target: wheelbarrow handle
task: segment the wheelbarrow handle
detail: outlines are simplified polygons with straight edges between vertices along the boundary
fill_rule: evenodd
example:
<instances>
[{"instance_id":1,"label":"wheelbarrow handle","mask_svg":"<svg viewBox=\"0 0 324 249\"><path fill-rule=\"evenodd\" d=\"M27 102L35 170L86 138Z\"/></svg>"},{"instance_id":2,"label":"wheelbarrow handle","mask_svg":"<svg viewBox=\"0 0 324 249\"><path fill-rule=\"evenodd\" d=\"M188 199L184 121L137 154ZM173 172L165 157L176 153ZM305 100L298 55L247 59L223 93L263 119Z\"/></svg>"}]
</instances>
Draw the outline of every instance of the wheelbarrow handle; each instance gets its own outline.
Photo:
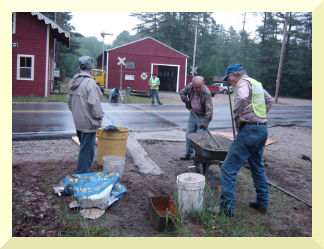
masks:
<instances>
[{"instance_id":1,"label":"wheelbarrow handle","mask_svg":"<svg viewBox=\"0 0 324 249\"><path fill-rule=\"evenodd\" d=\"M208 134L212 139L217 146L219 148L220 148L219 144L217 142L208 129L207 127L206 130ZM190 111L194 116L199 123L200 125L200 120L196 113L193 112L191 108Z\"/></svg>"}]
</instances>

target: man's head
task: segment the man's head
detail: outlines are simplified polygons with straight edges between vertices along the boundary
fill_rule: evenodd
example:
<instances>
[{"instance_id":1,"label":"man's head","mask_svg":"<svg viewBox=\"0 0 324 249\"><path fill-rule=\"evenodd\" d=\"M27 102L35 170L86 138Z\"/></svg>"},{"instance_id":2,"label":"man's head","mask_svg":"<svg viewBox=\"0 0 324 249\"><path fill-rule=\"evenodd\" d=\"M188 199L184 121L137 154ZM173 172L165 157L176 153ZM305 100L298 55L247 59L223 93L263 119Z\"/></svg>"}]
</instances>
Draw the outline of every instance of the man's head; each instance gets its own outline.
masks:
<instances>
[{"instance_id":1,"label":"man's head","mask_svg":"<svg viewBox=\"0 0 324 249\"><path fill-rule=\"evenodd\" d=\"M192 84L194 92L196 93L200 93L202 91L202 87L204 80L205 79L201 76L194 76L192 80Z\"/></svg>"},{"instance_id":2,"label":"man's head","mask_svg":"<svg viewBox=\"0 0 324 249\"><path fill-rule=\"evenodd\" d=\"M152 76L154 78L157 76L156 73L153 73Z\"/></svg>"},{"instance_id":3,"label":"man's head","mask_svg":"<svg viewBox=\"0 0 324 249\"><path fill-rule=\"evenodd\" d=\"M224 81L228 81L230 84L235 86L241 77L243 75L246 73L245 70L242 65L238 64L231 64L231 65L227 67L225 75L222 80Z\"/></svg>"},{"instance_id":4,"label":"man's head","mask_svg":"<svg viewBox=\"0 0 324 249\"><path fill-rule=\"evenodd\" d=\"M91 71L92 68L94 68L94 63L92 58L88 56L83 56L79 58L79 65L81 70L87 71Z\"/></svg>"},{"instance_id":5,"label":"man's head","mask_svg":"<svg viewBox=\"0 0 324 249\"><path fill-rule=\"evenodd\" d=\"M119 89L117 88L115 88L116 93L120 92L119 91Z\"/></svg>"}]
</instances>

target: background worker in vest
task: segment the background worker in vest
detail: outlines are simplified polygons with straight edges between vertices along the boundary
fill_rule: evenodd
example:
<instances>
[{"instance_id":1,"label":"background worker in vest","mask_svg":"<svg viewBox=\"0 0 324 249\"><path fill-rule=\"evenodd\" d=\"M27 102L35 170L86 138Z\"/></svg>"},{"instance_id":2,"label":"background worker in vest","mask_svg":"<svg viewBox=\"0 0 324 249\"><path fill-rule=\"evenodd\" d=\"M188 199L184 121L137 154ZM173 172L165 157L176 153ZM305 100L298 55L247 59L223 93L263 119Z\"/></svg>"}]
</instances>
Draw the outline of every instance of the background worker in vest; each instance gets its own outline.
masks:
<instances>
[{"instance_id":1,"label":"background worker in vest","mask_svg":"<svg viewBox=\"0 0 324 249\"><path fill-rule=\"evenodd\" d=\"M237 174L244 162L248 160L256 192L256 202L249 202L249 206L263 213L267 212L269 197L268 185L265 171L265 167L262 159L264 148L268 135L268 131L266 114L270 109L273 103L273 99L267 91L263 89L262 84L251 78L247 75L242 65L235 64L228 66L223 80L229 82L234 87L234 101L233 116L238 132L228 151L228 153L221 168L221 173L220 177L222 188L222 193L220 199L220 210L219 214L223 214L227 216L234 216L235 212L235 191Z\"/></svg>"},{"instance_id":2,"label":"background worker in vest","mask_svg":"<svg viewBox=\"0 0 324 249\"><path fill-rule=\"evenodd\" d=\"M109 95L109 102L114 103L119 103L119 98L121 99L122 103L125 103L123 99L123 96L121 92L118 88L113 88Z\"/></svg>"},{"instance_id":3,"label":"background worker in vest","mask_svg":"<svg viewBox=\"0 0 324 249\"><path fill-rule=\"evenodd\" d=\"M159 97L159 91L160 81L158 77L157 78L155 73L153 73L152 76L149 81L151 97L152 102L151 103L153 106L154 102L154 94L156 97L157 101L159 105L163 105L162 104Z\"/></svg>"}]
</instances>

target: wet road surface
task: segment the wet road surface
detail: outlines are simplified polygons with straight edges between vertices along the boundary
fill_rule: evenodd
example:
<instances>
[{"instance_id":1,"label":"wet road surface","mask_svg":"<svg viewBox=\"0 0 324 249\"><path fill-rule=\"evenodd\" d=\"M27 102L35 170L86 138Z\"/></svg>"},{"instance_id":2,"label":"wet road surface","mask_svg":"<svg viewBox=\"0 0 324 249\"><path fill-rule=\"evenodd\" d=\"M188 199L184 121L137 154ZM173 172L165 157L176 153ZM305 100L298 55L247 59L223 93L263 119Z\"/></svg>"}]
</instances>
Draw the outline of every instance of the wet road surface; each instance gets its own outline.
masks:
<instances>
[{"instance_id":1,"label":"wet road surface","mask_svg":"<svg viewBox=\"0 0 324 249\"><path fill-rule=\"evenodd\" d=\"M177 128L182 129L186 129L189 112L183 105L173 105L153 106L145 104L121 104L101 103L105 113L103 121L103 126L111 124L126 127L133 131L152 131L171 130ZM75 134L75 127L73 121L72 114L65 103L13 103L12 108L12 129L13 137L18 136L44 135L49 134L61 136ZM303 106L299 107L293 106L273 106L268 115L268 122L269 126L273 126L280 125L285 126L289 125L312 126L312 106ZM209 127L210 130L214 130L231 131L232 126L229 106L214 106L214 115Z\"/></svg>"}]
</instances>

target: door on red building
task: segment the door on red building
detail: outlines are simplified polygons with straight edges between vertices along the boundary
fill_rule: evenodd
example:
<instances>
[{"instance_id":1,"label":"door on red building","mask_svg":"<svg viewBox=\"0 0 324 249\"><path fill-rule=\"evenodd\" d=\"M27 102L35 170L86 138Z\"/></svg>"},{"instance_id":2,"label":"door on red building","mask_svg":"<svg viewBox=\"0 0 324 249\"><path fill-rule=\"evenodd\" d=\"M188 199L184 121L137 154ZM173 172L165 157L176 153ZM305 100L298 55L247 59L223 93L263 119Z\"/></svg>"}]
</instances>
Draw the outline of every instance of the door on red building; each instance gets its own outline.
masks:
<instances>
[{"instance_id":1,"label":"door on red building","mask_svg":"<svg viewBox=\"0 0 324 249\"><path fill-rule=\"evenodd\" d=\"M167 91L176 92L177 86L178 67L174 66L159 66L158 75L158 76L160 80L160 86L159 90L162 91Z\"/></svg>"}]
</instances>

